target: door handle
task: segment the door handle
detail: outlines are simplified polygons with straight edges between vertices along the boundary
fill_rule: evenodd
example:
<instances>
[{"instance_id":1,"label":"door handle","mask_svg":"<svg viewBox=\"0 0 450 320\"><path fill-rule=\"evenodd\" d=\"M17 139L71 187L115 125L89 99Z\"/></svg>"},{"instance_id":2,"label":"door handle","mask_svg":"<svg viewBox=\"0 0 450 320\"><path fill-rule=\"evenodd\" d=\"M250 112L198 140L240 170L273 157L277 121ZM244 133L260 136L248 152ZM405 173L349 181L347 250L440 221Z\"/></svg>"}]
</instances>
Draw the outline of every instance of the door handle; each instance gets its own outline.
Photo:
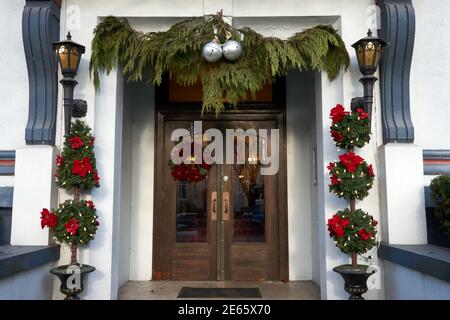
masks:
<instances>
[{"instance_id":1,"label":"door handle","mask_svg":"<svg viewBox=\"0 0 450 320\"><path fill-rule=\"evenodd\" d=\"M223 221L228 221L230 220L229 205L229 192L223 192L222 201L222 217Z\"/></svg>"},{"instance_id":2,"label":"door handle","mask_svg":"<svg viewBox=\"0 0 450 320\"><path fill-rule=\"evenodd\" d=\"M213 191L215 192L211 192L211 219L212 221L216 221L217 219L217 192Z\"/></svg>"}]
</instances>

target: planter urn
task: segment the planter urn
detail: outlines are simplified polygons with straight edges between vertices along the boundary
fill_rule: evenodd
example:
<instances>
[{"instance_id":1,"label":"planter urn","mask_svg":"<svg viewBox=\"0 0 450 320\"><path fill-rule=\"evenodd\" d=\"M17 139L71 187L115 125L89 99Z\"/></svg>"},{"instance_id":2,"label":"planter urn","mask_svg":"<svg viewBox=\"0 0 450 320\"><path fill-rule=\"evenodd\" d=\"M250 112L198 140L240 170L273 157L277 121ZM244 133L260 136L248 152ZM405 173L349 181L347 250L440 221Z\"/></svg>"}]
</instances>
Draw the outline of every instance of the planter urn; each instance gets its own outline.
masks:
<instances>
[{"instance_id":1,"label":"planter urn","mask_svg":"<svg viewBox=\"0 0 450 320\"><path fill-rule=\"evenodd\" d=\"M345 291L350 294L349 300L363 300L365 299L361 296L368 291L367 283L367 279L377 271L373 270L370 272L367 271L368 267L367 265L358 265L354 266L349 264L346 265L341 265L333 268L333 271L337 272L345 281Z\"/></svg>"},{"instance_id":2,"label":"planter urn","mask_svg":"<svg viewBox=\"0 0 450 320\"><path fill-rule=\"evenodd\" d=\"M88 265L83 265L78 264L74 265L64 265L56 267L51 269L50 272L58 277L61 283L60 287L60 291L66 296L64 300L80 300L78 294L82 292L84 288L83 280L86 275L91 272L95 271L95 267Z\"/></svg>"}]
</instances>

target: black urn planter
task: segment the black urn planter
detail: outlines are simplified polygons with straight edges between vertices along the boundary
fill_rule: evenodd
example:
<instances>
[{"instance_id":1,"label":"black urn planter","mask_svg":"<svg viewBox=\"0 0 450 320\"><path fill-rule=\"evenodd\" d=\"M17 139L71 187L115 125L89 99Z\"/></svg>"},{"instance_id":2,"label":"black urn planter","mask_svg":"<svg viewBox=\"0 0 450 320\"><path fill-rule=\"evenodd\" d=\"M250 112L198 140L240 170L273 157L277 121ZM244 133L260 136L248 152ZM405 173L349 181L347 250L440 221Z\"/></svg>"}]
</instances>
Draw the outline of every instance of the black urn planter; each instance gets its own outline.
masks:
<instances>
[{"instance_id":1,"label":"black urn planter","mask_svg":"<svg viewBox=\"0 0 450 320\"><path fill-rule=\"evenodd\" d=\"M81 300L77 295L82 292L84 288L83 283L83 279L85 275L91 272L95 271L95 267L88 265L82 265L78 264L76 265L64 265L56 267L51 269L50 272L55 275L59 278L61 283L60 288L61 292L66 295L65 300Z\"/></svg>"},{"instance_id":2,"label":"black urn planter","mask_svg":"<svg viewBox=\"0 0 450 320\"><path fill-rule=\"evenodd\" d=\"M367 272L368 265L361 265L353 266L348 264L346 265L341 265L333 268L333 272L334 271L341 275L345 282L345 291L350 294L349 300L363 300L365 299L361 296L368 291L367 283L367 279L377 271L373 270L372 272Z\"/></svg>"}]
</instances>

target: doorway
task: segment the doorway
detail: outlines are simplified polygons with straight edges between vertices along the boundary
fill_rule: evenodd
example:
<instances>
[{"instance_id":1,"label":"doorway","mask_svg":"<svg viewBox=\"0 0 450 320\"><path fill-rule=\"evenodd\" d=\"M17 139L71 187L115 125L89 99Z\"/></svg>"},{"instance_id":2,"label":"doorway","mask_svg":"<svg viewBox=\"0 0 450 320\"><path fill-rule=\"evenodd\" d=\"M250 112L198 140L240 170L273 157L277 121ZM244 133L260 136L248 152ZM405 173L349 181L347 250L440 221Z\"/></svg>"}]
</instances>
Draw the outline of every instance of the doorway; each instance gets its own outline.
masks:
<instances>
[{"instance_id":1,"label":"doorway","mask_svg":"<svg viewBox=\"0 0 450 320\"><path fill-rule=\"evenodd\" d=\"M283 123L283 114L277 111L258 113L226 112L218 117L206 116L201 118L203 131L213 127L223 132L227 129L255 129L280 130L278 155L280 166L276 175L261 175L260 164L251 164L247 153L243 164L213 164L204 180L197 182L176 181L172 176L168 163L175 143L170 138L172 132L179 128L190 129L194 120L199 120L198 114L194 113L165 112L160 110L158 114L158 127L155 193L154 249L153 280L281 280L287 276L286 205L284 187L285 173Z\"/></svg>"}]
</instances>

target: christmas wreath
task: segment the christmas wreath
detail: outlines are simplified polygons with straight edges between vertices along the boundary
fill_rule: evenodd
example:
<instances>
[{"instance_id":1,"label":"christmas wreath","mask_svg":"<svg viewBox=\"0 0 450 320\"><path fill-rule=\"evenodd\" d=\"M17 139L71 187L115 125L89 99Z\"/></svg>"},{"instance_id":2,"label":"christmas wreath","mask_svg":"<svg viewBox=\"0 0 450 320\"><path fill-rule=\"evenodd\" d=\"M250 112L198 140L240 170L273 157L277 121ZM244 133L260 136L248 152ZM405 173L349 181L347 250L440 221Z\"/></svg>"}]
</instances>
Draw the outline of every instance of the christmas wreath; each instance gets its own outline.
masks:
<instances>
[{"instance_id":1,"label":"christmas wreath","mask_svg":"<svg viewBox=\"0 0 450 320\"><path fill-rule=\"evenodd\" d=\"M90 241L94 239L95 234L99 225L97 218L95 206L93 202L89 200L74 201L72 200L67 200L59 206L58 209L50 211L48 209L44 208L41 213L41 228L49 227L52 230L54 239L62 243L82 245L87 245Z\"/></svg>"},{"instance_id":2,"label":"christmas wreath","mask_svg":"<svg viewBox=\"0 0 450 320\"><path fill-rule=\"evenodd\" d=\"M330 181L329 190L338 196L349 200L352 199L358 199L360 200L366 197L373 184L374 178L374 174L372 165L368 165L363 158L352 152L348 152L339 156L340 161L329 163L328 168L330 176Z\"/></svg>"},{"instance_id":3,"label":"christmas wreath","mask_svg":"<svg viewBox=\"0 0 450 320\"><path fill-rule=\"evenodd\" d=\"M171 160L169 160L169 167L171 171L171 175L173 176L175 180L179 181L188 182L198 182L204 180L207 176L212 165L206 164L202 158L202 163L198 164L194 163L194 156L192 152L189 159L193 163L184 164L186 163L176 164ZM191 150L193 153L194 147L194 142L191 145ZM180 150L180 157L183 157L183 150Z\"/></svg>"},{"instance_id":4,"label":"christmas wreath","mask_svg":"<svg viewBox=\"0 0 450 320\"><path fill-rule=\"evenodd\" d=\"M330 127L330 133L337 147L341 149L353 149L355 146L361 148L370 141L370 133L369 116L362 108L358 108L356 112L352 112L346 111L342 105L338 104L332 109L331 108L330 116L332 123Z\"/></svg>"},{"instance_id":5,"label":"christmas wreath","mask_svg":"<svg viewBox=\"0 0 450 320\"><path fill-rule=\"evenodd\" d=\"M71 124L70 132L66 135L62 152L56 158L56 174L54 175L55 181L59 187L67 190L71 190L75 187L81 187L86 190L90 190L95 187L99 187L99 182L100 178L96 169L96 160L93 150L95 138L90 133L90 128L83 122L78 120Z\"/></svg>"},{"instance_id":6,"label":"christmas wreath","mask_svg":"<svg viewBox=\"0 0 450 320\"><path fill-rule=\"evenodd\" d=\"M332 218L328 220L328 229L330 237L332 237L336 243L336 246L344 253L364 253L371 249L377 245L376 236L377 232L376 227L379 223L374 218L362 210L358 209L352 212L347 207L345 210L336 212Z\"/></svg>"}]
</instances>

